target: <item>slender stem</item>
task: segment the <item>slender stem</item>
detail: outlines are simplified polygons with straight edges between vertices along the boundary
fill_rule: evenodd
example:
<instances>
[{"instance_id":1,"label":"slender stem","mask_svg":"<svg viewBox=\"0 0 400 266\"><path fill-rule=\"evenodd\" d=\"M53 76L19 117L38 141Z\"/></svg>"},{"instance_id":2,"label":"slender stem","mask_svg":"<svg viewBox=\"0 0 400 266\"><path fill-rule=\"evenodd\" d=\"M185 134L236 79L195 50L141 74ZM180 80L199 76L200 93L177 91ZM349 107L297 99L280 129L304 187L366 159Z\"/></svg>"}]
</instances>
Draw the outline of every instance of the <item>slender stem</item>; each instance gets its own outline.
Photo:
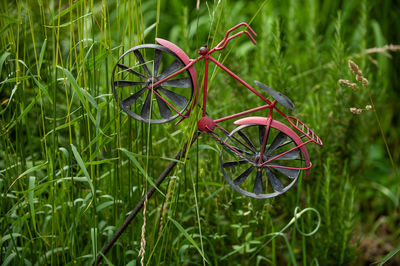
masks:
<instances>
[{"instance_id":1,"label":"slender stem","mask_svg":"<svg viewBox=\"0 0 400 266\"><path fill-rule=\"evenodd\" d=\"M392 168L396 176L397 173L396 168L396 167L393 161L392 155L391 154L390 149L387 143L386 137L385 137L383 129L376 110L374 104L368 87L366 85L365 89L366 88L370 101L371 104L377 121L380 131L383 140L389 157L390 163L391 161Z\"/></svg>"},{"instance_id":2,"label":"slender stem","mask_svg":"<svg viewBox=\"0 0 400 266\"><path fill-rule=\"evenodd\" d=\"M122 225L121 225L108 243L104 247L97 257L96 262L95 260L94 265L98 265L103 259L103 258L115 243L121 235L126 229L139 212L143 206L146 199L148 199L152 196L156 189L155 187L151 187L146 194L135 207L131 213L125 220ZM175 157L175 161L172 161L163 171L155 182L156 187L158 188L164 180L174 168L180 158L185 155L187 150L194 142L198 138L198 133L194 133L191 141L192 142L188 141Z\"/></svg>"}]
</instances>

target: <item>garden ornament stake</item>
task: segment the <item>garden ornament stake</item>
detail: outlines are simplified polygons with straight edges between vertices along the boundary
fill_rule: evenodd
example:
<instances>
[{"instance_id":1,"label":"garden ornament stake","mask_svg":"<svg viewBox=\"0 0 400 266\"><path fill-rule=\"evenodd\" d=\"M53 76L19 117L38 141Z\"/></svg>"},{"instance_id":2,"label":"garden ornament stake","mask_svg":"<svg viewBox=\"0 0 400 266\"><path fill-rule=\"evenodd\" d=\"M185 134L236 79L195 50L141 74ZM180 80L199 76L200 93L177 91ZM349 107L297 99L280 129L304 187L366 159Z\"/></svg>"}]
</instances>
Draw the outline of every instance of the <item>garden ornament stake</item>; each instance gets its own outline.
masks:
<instances>
[{"instance_id":1,"label":"garden ornament stake","mask_svg":"<svg viewBox=\"0 0 400 266\"><path fill-rule=\"evenodd\" d=\"M249 197L261 199L275 197L289 190L296 182L303 170L307 178L312 165L305 145L312 142L322 146L322 141L313 131L296 117L288 116L278 109L278 104L291 110L295 107L288 97L268 87L260 82L255 81L256 85L274 99L270 100L213 57L213 53L224 49L231 40L241 35L247 35L255 45L256 34L247 23L241 23L227 31L222 41L216 47L209 49L206 45L198 49L199 58L191 59L176 45L166 40L156 38L158 44L145 44L134 47L125 52L119 59L113 69L111 83L115 99L122 110L132 117L145 123L156 124L168 122L180 117L179 123L190 116L191 111L197 104L196 72L194 66L198 62L204 60L204 82L202 105L202 116L198 123L198 129L215 139L222 147L220 155L220 168L225 179L235 190ZM215 119L206 116L208 69L210 61L219 67L251 92L264 101L264 105L224 117ZM232 123L239 126L230 132L222 127L220 123L225 121L240 118ZM244 117L250 114L264 109L268 110L268 114L264 117ZM274 119L273 113L278 113L286 119L287 123L285 124ZM239 28L244 28L240 32L232 33Z\"/></svg>"},{"instance_id":2,"label":"garden ornament stake","mask_svg":"<svg viewBox=\"0 0 400 266\"><path fill-rule=\"evenodd\" d=\"M220 168L225 179L235 190L249 197L261 199L275 197L289 190L296 182L303 170L307 178L312 165L305 145L312 142L322 147L322 141L313 131L296 117L286 115L276 107L278 103L288 109L293 109L294 105L288 97L268 87L260 82L255 81L256 85L274 99L270 100L213 57L211 55L215 52L223 50L232 39L244 34L255 44L256 34L247 23L241 23L227 31L222 41L216 47L209 49L206 45L198 49L199 58L191 59L176 45L166 40L156 38L157 44L145 44L133 47L124 53L118 60L112 72L111 83L114 96L121 109L135 119L145 123L156 124L168 122L180 117L177 124L189 117L197 102L196 70L193 65L204 59L204 71L202 109L202 116L198 123L198 130L209 135L222 146L220 157ZM223 70L251 92L264 101L264 105L224 117L215 119L206 116L208 69L210 61ZM153 186L137 205L97 257L95 264L100 263L105 255L143 206L146 197L150 198L156 190ZM176 164L175 160L169 164L155 183L156 187L160 185ZM241 117L233 123L239 127L230 132L221 126L220 123ZM197 132L175 157L178 161L185 153L189 146L197 139ZM268 110L268 115L261 117L257 116L243 117L260 110ZM286 125L272 118L275 111L286 119ZM234 33L239 27L244 29Z\"/></svg>"}]
</instances>

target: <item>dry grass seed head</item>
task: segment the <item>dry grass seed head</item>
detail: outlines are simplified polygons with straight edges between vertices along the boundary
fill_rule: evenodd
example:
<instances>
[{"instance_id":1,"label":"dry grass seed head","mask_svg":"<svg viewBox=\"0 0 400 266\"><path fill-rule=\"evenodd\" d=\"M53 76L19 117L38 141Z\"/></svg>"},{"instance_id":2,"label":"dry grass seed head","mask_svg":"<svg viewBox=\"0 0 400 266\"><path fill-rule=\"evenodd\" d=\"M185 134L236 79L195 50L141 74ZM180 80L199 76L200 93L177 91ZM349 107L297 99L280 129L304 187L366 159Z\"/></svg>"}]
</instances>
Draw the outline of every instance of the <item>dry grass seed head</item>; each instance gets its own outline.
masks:
<instances>
[{"instance_id":1,"label":"dry grass seed head","mask_svg":"<svg viewBox=\"0 0 400 266\"><path fill-rule=\"evenodd\" d=\"M352 107L349 109L351 113L356 114L361 114L362 113L362 109L356 108L354 107Z\"/></svg>"},{"instance_id":2,"label":"dry grass seed head","mask_svg":"<svg viewBox=\"0 0 400 266\"><path fill-rule=\"evenodd\" d=\"M339 82L341 85L349 87L355 90L357 90L360 88L357 86L358 85L349 81L350 80L339 79Z\"/></svg>"},{"instance_id":3,"label":"dry grass seed head","mask_svg":"<svg viewBox=\"0 0 400 266\"><path fill-rule=\"evenodd\" d=\"M358 74L362 75L363 74L358 72L360 72L359 68L357 64L351 60L348 60L348 63L349 67L355 75L359 75Z\"/></svg>"},{"instance_id":4,"label":"dry grass seed head","mask_svg":"<svg viewBox=\"0 0 400 266\"><path fill-rule=\"evenodd\" d=\"M361 82L364 87L367 87L369 83L367 79L364 77L363 77Z\"/></svg>"}]
</instances>

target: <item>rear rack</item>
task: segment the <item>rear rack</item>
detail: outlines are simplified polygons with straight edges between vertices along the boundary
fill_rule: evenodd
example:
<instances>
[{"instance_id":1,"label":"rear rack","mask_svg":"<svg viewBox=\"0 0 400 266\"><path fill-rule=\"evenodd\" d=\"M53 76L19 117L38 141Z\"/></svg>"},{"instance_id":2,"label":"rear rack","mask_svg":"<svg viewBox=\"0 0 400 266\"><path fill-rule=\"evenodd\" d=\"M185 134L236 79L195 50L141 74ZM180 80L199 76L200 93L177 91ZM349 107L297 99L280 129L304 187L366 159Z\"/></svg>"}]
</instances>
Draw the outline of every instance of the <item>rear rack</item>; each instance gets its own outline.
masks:
<instances>
[{"instance_id":1,"label":"rear rack","mask_svg":"<svg viewBox=\"0 0 400 266\"><path fill-rule=\"evenodd\" d=\"M307 126L297 118L292 116L287 116L289 123L296 129L309 139L318 145L322 147L323 143L321 139Z\"/></svg>"}]
</instances>

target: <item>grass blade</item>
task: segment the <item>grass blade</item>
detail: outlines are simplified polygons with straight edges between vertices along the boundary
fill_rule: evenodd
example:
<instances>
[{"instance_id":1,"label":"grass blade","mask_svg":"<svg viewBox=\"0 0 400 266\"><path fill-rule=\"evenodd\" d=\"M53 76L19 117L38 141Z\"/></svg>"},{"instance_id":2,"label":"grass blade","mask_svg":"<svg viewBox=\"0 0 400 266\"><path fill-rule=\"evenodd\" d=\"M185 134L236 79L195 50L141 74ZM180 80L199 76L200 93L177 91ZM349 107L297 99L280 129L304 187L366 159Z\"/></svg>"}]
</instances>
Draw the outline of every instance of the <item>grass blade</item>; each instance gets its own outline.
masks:
<instances>
[{"instance_id":1,"label":"grass blade","mask_svg":"<svg viewBox=\"0 0 400 266\"><path fill-rule=\"evenodd\" d=\"M37 165L28 169L24 172L19 175L12 183L9 187L7 191L8 192L15 183L21 178L26 175L35 171L39 170L45 166L48 162L44 162L46 163L43 163L39 165Z\"/></svg>"},{"instance_id":2,"label":"grass blade","mask_svg":"<svg viewBox=\"0 0 400 266\"><path fill-rule=\"evenodd\" d=\"M38 74L40 77L40 72L43 60L44 54L46 50L47 44L47 39L45 39L43 43L39 57L38 66Z\"/></svg>"},{"instance_id":3,"label":"grass blade","mask_svg":"<svg viewBox=\"0 0 400 266\"><path fill-rule=\"evenodd\" d=\"M35 232L36 230L36 221L35 216L34 199L34 190L36 177L34 176L30 176L29 179L29 190L28 195L27 197L30 208L32 220L33 225Z\"/></svg>"},{"instance_id":4,"label":"grass blade","mask_svg":"<svg viewBox=\"0 0 400 266\"><path fill-rule=\"evenodd\" d=\"M132 153L123 148L120 148L120 150L128 156L128 157L135 165L146 179L157 191L165 197L165 194L154 184L153 180L149 177L147 173L142 167L135 157L134 153Z\"/></svg>"},{"instance_id":5,"label":"grass blade","mask_svg":"<svg viewBox=\"0 0 400 266\"><path fill-rule=\"evenodd\" d=\"M177 221L170 217L168 217L169 221L170 219L178 229L198 251L204 260L205 261L208 263L208 262L203 253L199 247L193 239L187 232Z\"/></svg>"},{"instance_id":6,"label":"grass blade","mask_svg":"<svg viewBox=\"0 0 400 266\"><path fill-rule=\"evenodd\" d=\"M400 251L400 246L398 247L392 251L379 262L378 266L382 266L383 265L388 261L395 255Z\"/></svg>"},{"instance_id":7,"label":"grass blade","mask_svg":"<svg viewBox=\"0 0 400 266\"><path fill-rule=\"evenodd\" d=\"M91 180L90 176L81 157L76 148L73 144L71 144L71 148L75 158L79 165L86 178L91 190L92 194L93 196L94 194L94 189L93 184Z\"/></svg>"}]
</instances>

